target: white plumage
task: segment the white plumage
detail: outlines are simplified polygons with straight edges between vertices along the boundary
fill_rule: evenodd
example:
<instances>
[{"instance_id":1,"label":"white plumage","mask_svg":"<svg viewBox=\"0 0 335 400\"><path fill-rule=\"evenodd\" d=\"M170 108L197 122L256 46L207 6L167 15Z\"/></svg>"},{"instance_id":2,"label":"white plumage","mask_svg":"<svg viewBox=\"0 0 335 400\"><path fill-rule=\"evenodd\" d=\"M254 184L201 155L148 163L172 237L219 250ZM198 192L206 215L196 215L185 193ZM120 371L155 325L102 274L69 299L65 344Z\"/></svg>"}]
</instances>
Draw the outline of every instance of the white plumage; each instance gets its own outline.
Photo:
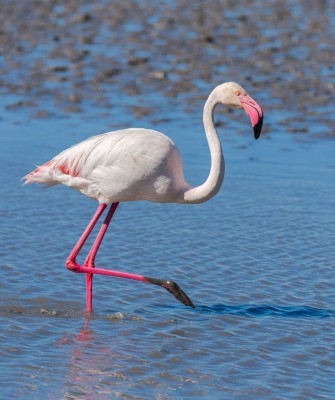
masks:
<instances>
[{"instance_id":1,"label":"white plumage","mask_svg":"<svg viewBox=\"0 0 335 400\"><path fill-rule=\"evenodd\" d=\"M171 202L176 201L183 190L189 188L184 180L181 160L179 152L172 140L161 133L153 130L133 128L106 133L91 137L67 149L55 157L49 162L33 171L27 178L27 183L33 182L44 183L51 185L60 183L76 189L85 195L97 200L102 204L139 200L148 200L156 202Z\"/></svg>"},{"instance_id":2,"label":"white plumage","mask_svg":"<svg viewBox=\"0 0 335 400\"><path fill-rule=\"evenodd\" d=\"M78 190L85 195L96 200L101 204L111 204L117 202L144 200L155 202L198 203L206 201L215 195L222 184L224 173L224 161L219 140L213 124L213 112L216 105L221 103L238 108L244 108L250 117L255 130L255 137L259 137L263 115L262 109L244 90L239 84L228 82L215 88L208 98L204 110L204 125L211 155L211 170L208 178L205 183L193 189L185 180L180 153L172 140L160 132L148 129L134 128L111 132L91 137L67 149L48 162L24 177L27 183L44 183L48 185L63 184Z\"/></svg>"}]
</instances>

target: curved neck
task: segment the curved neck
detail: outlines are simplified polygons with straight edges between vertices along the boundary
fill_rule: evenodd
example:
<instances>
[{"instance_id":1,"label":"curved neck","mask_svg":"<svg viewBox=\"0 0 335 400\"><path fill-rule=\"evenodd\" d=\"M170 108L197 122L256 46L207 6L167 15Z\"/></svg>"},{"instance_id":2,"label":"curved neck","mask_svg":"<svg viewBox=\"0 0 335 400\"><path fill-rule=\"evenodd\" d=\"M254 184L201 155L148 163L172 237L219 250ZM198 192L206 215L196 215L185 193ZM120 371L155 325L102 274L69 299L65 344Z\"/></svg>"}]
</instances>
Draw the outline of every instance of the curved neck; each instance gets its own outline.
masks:
<instances>
[{"instance_id":1,"label":"curved neck","mask_svg":"<svg viewBox=\"0 0 335 400\"><path fill-rule=\"evenodd\" d=\"M221 147L221 144L214 126L214 111L218 102L215 97L215 92L212 92L205 104L204 108L203 117L204 128L209 147L211 159L211 166L209 175L206 181L201 185L185 191L183 195L183 203L201 203L206 201L213 197L219 190L222 184L224 176L224 160Z\"/></svg>"}]
</instances>

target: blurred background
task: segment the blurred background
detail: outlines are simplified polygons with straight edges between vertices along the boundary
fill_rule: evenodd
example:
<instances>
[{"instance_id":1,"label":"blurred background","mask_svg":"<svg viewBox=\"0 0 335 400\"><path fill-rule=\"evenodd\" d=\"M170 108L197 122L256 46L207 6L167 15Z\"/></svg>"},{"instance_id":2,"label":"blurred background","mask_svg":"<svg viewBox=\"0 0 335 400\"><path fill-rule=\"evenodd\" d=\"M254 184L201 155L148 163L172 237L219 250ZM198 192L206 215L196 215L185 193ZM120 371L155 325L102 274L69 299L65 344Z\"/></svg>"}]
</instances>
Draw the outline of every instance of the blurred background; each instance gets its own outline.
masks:
<instances>
[{"instance_id":1,"label":"blurred background","mask_svg":"<svg viewBox=\"0 0 335 400\"><path fill-rule=\"evenodd\" d=\"M109 116L112 125L114 116L124 108L137 119L146 116L152 124L157 124L167 103L187 111L202 105L211 88L226 80L238 81L256 94L259 101L267 99L264 107L270 111L281 109L293 112L285 117L285 121L269 119L266 128L272 127L271 123L285 123L287 133L311 133L320 136L334 135L330 123L334 118L329 112L334 96L334 54L333 50L334 6L333 1L278 1L245 3L241 1L141 1L37 1L30 0L17 3L2 1L0 42L1 60L1 93L7 97L2 101L7 112L6 118L14 119L18 111L29 114L31 118L64 117L72 113L88 112L92 107ZM317 123L318 131L314 132L310 126ZM293 113L299 113L300 119Z\"/></svg>"}]
</instances>

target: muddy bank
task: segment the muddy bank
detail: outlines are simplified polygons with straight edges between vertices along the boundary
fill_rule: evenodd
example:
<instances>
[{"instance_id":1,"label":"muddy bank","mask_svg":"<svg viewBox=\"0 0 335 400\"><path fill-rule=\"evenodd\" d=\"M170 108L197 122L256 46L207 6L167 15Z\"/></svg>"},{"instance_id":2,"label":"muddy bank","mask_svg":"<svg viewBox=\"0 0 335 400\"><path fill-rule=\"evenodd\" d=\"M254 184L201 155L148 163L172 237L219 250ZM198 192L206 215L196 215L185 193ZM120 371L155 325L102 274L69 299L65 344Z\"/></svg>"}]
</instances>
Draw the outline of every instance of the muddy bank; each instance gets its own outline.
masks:
<instances>
[{"instance_id":1,"label":"muddy bank","mask_svg":"<svg viewBox=\"0 0 335 400\"><path fill-rule=\"evenodd\" d=\"M85 105L107 111L121 102L131 104L130 110L136 116L157 114L160 105L149 96L177 98L179 104L187 111L200 106L213 86L227 80L235 80L245 85L268 109L288 111L283 118L277 115L277 122L286 124L289 132L312 133L319 136L332 135L334 119L328 112L334 100L335 84L333 33L335 18L335 4L330 1L273 1L265 7L262 1L199 1L191 2L184 0L158 2L127 0L121 2L100 0L95 5L83 0L56 1L49 0L16 2L1 0L0 27L0 88L7 115L14 115L18 109L30 109L32 118L84 112ZM311 131L310 126L316 124L320 129Z\"/></svg>"}]
</instances>

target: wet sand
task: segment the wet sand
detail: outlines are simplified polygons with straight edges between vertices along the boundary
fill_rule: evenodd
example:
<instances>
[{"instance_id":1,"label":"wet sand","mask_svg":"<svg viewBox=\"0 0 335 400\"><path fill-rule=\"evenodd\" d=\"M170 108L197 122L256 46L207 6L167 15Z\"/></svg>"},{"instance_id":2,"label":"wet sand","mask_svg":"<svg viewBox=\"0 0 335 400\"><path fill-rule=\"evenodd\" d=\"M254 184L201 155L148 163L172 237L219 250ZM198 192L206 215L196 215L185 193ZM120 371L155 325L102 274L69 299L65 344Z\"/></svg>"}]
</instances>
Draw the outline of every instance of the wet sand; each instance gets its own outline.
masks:
<instances>
[{"instance_id":1,"label":"wet sand","mask_svg":"<svg viewBox=\"0 0 335 400\"><path fill-rule=\"evenodd\" d=\"M0 30L1 73L0 88L2 96L10 95L4 103L8 112L23 108L30 111L31 117L44 118L85 111L85 105L98 107L106 112L119 104L122 97L134 116L153 115L153 124L158 110L157 97L178 98L178 105L187 111L200 106L213 86L227 80L237 81L252 91L268 110L292 110L300 116L285 117L277 122L286 124L288 133L310 133L319 137L334 135L333 119L328 112L334 99L335 83L333 40L335 5L330 1L274 1L264 7L263 2L231 1L167 1L163 2L143 1L100 1L93 5L83 0L62 2L33 0L21 2L1 1ZM316 131L309 128L316 123L320 128ZM140 101L147 92L147 102ZM155 94L155 100L150 101L150 94ZM267 124L265 130L272 131L272 127Z\"/></svg>"}]
</instances>

